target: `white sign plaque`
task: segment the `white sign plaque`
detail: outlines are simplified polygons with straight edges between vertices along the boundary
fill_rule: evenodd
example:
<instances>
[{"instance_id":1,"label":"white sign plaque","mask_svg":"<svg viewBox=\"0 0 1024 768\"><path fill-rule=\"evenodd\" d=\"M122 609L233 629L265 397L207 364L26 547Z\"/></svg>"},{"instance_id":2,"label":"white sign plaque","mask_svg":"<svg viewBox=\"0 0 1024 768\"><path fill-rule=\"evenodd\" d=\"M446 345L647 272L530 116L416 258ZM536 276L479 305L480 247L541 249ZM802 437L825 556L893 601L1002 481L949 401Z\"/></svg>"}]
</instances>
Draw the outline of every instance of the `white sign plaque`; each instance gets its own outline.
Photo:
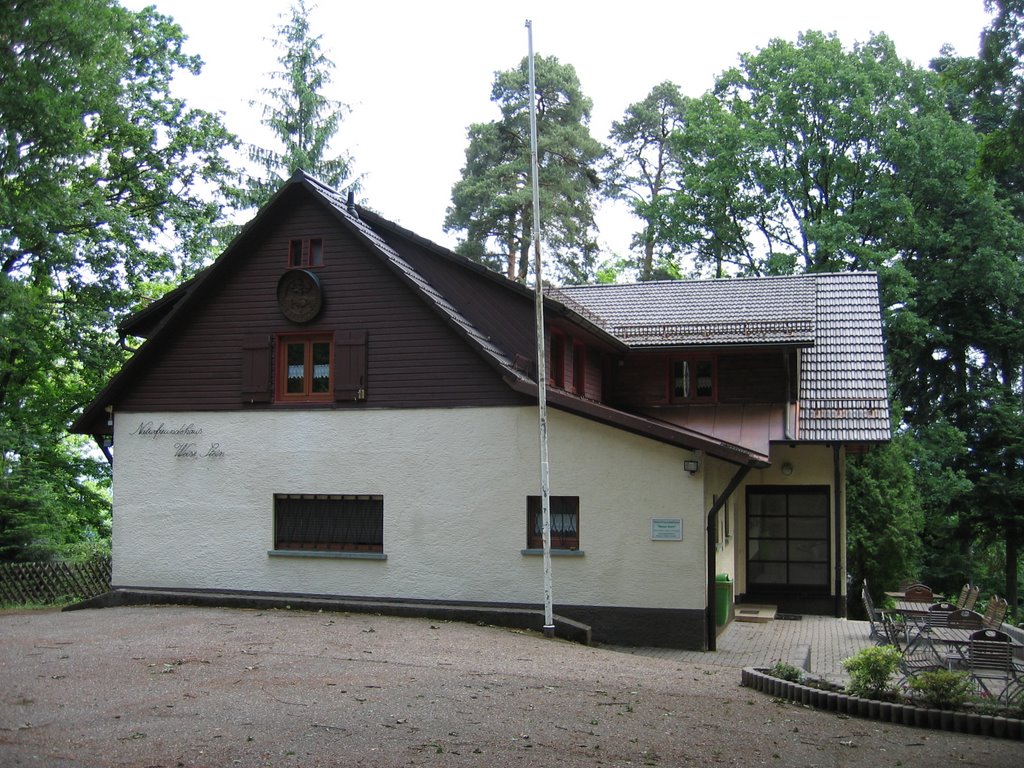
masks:
<instances>
[{"instance_id":1,"label":"white sign plaque","mask_svg":"<svg viewBox=\"0 0 1024 768\"><path fill-rule=\"evenodd\" d=\"M651 540L656 541L680 541L683 537L682 518L651 518Z\"/></svg>"}]
</instances>

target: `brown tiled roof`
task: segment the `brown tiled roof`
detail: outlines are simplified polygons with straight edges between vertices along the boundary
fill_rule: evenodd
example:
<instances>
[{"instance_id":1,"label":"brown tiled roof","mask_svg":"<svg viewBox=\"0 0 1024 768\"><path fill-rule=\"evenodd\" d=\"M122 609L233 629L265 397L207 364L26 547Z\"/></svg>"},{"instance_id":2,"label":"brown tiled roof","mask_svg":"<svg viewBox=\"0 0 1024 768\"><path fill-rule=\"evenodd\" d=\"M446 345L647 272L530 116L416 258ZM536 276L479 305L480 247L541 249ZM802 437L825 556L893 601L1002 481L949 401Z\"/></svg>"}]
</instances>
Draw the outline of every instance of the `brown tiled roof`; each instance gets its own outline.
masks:
<instances>
[{"instance_id":1,"label":"brown tiled roof","mask_svg":"<svg viewBox=\"0 0 1024 768\"><path fill-rule=\"evenodd\" d=\"M813 276L816 284L817 300L815 346L802 352L800 393L799 436L804 441L885 441L891 438L889 405L877 275L873 273L838 273Z\"/></svg>"},{"instance_id":2,"label":"brown tiled roof","mask_svg":"<svg viewBox=\"0 0 1024 768\"><path fill-rule=\"evenodd\" d=\"M883 339L877 274L871 273L835 273L762 278L742 278L702 281L672 281L622 285L573 286L552 290L552 296L597 318L606 330L633 348L670 348L781 345L801 347L797 440L816 442L881 442L891 438Z\"/></svg>"},{"instance_id":3,"label":"brown tiled roof","mask_svg":"<svg viewBox=\"0 0 1024 768\"><path fill-rule=\"evenodd\" d=\"M668 347L698 345L716 346L758 344L806 345L814 342L815 304L814 284L801 276L700 281L663 281L621 285L570 286L553 290L550 294L572 306L579 306L602 319L604 328L631 347Z\"/></svg>"}]
</instances>

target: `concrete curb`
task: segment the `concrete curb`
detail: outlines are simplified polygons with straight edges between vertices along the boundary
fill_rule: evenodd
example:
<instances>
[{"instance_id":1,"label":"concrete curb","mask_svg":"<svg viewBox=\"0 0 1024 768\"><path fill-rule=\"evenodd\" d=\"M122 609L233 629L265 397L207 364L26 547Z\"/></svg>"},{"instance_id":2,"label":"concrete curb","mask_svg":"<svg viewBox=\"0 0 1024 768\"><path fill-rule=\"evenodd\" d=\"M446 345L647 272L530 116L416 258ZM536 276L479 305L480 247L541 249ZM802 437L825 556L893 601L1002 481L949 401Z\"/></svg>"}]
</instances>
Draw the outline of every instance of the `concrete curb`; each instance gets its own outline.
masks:
<instances>
[{"instance_id":1,"label":"concrete curb","mask_svg":"<svg viewBox=\"0 0 1024 768\"><path fill-rule=\"evenodd\" d=\"M63 610L73 610L163 604L237 608L318 610L335 612L365 613L483 624L517 629L542 630L544 622L543 611L536 609L456 604L428 603L376 600L343 600L327 597L322 598L271 593L245 593L117 588L87 600L67 606ZM585 645L591 645L591 626L554 614L555 636Z\"/></svg>"}]
</instances>

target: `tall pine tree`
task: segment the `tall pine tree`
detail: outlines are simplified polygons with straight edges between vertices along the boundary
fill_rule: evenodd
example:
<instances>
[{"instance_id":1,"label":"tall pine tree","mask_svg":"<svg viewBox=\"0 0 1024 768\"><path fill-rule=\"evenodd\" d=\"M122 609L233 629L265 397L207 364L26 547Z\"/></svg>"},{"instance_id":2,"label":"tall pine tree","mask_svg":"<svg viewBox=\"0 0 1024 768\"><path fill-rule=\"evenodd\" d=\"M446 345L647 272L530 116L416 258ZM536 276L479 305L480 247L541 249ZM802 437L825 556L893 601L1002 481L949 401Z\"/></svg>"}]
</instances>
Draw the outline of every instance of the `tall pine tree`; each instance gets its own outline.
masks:
<instances>
[{"instance_id":1,"label":"tall pine tree","mask_svg":"<svg viewBox=\"0 0 1024 768\"><path fill-rule=\"evenodd\" d=\"M528 61L525 57L518 68L496 74L491 97L501 109L501 120L471 126L462 177L454 186L445 222L445 230L465 233L456 250L522 282L527 279L533 226L529 114L530 98L536 98L541 225L542 238L554 259L557 277L570 282L582 282L593 276L596 253L594 208L600 184L596 168L605 148L589 134L591 100L583 95L575 69L555 57L535 56L536 94L529 93Z\"/></svg>"},{"instance_id":2,"label":"tall pine tree","mask_svg":"<svg viewBox=\"0 0 1024 768\"><path fill-rule=\"evenodd\" d=\"M356 192L359 184L352 177L352 157L346 152L330 156L332 140L336 137L349 107L342 102L330 99L324 93L331 83L331 72L336 65L323 51L321 45L322 36L311 34L310 12L304 0L291 7L290 17L276 28L277 35L272 44L281 51L278 61L282 68L270 75L276 84L261 91L266 100L262 104L263 124L269 128L280 145L276 148L249 145L249 158L260 172L245 178L237 199L242 208L258 207L265 203L288 177L298 170L304 170L335 188L348 187Z\"/></svg>"}]
</instances>

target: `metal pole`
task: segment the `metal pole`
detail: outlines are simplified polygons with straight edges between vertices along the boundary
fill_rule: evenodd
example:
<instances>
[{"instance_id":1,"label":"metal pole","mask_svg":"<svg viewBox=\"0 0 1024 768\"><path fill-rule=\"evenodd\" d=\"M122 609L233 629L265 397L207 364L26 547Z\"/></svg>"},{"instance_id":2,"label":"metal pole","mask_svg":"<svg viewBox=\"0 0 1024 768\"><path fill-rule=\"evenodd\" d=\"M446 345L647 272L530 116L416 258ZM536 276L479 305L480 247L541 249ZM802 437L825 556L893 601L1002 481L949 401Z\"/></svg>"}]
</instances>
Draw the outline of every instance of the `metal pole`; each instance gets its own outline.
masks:
<instances>
[{"instance_id":1,"label":"metal pole","mask_svg":"<svg viewBox=\"0 0 1024 768\"><path fill-rule=\"evenodd\" d=\"M546 637L554 637L552 585L548 437L546 390L547 374L543 309L543 287L540 240L540 218L538 157L536 115L536 92L532 33L532 21L526 20L525 25L528 31L528 54L531 166L533 210L533 235L535 258L535 307L537 350L537 377L540 449L540 480L542 519L544 598L544 633Z\"/></svg>"}]
</instances>

